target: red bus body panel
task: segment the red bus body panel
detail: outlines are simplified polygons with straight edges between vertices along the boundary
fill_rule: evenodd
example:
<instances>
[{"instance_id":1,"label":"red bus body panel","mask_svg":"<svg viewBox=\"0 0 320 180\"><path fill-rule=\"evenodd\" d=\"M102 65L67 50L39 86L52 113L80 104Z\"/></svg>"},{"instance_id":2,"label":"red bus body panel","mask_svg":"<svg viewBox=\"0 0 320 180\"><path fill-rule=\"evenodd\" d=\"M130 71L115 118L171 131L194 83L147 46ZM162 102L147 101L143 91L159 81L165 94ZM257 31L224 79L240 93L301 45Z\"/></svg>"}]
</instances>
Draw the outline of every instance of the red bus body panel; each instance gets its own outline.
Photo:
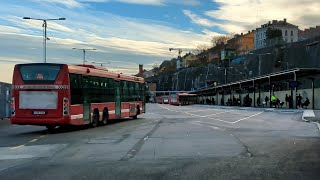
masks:
<instances>
[{"instance_id":1,"label":"red bus body panel","mask_svg":"<svg viewBox=\"0 0 320 180\"><path fill-rule=\"evenodd\" d=\"M82 74L90 76L96 76L110 78L117 80L123 80L135 82L144 83L144 79L142 78L136 77L110 72L105 69L93 67L89 65L84 67L73 65L63 65L54 83L49 85L43 84L39 85L35 84L29 85L24 84L17 66L15 67L13 75L13 88L12 97L14 97L15 111L10 120L12 124L29 125L82 125L85 123L83 117L83 104L73 105L69 105L69 115L63 115L63 98L71 99L70 94L70 90L69 73ZM44 91L57 92L58 96L57 107L56 109L19 109L19 93L22 91ZM137 101L135 102L121 102L121 118L133 117L138 114L136 107L140 107L140 114L145 113L143 110L143 101ZM91 103L91 117L95 108L99 110L100 119L102 120L104 108L108 109L109 120L116 119L115 112L115 102L110 102L106 103ZM34 115L33 111L45 111L47 114L39 115ZM48 87L50 88L43 89L43 87Z\"/></svg>"}]
</instances>

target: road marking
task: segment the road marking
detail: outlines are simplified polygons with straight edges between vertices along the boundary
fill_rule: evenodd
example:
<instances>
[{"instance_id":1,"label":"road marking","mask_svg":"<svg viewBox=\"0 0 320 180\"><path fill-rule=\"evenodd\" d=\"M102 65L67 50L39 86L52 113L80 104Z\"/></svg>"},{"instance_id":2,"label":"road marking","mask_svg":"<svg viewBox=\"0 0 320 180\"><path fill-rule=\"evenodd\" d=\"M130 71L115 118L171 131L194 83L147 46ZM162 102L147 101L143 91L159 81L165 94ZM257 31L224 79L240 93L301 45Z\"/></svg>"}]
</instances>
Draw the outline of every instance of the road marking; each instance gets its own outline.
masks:
<instances>
[{"instance_id":1,"label":"road marking","mask_svg":"<svg viewBox=\"0 0 320 180\"><path fill-rule=\"evenodd\" d=\"M255 114L244 118L242 118L236 121L232 122L232 124L234 124L247 119L257 116L263 113L263 111L260 112Z\"/></svg>"},{"instance_id":2,"label":"road marking","mask_svg":"<svg viewBox=\"0 0 320 180\"><path fill-rule=\"evenodd\" d=\"M47 135L42 135L38 138L43 138Z\"/></svg>"},{"instance_id":3,"label":"road marking","mask_svg":"<svg viewBox=\"0 0 320 180\"><path fill-rule=\"evenodd\" d=\"M39 139L34 139L28 142L30 142L31 143L37 141Z\"/></svg>"},{"instance_id":4,"label":"road marking","mask_svg":"<svg viewBox=\"0 0 320 180\"><path fill-rule=\"evenodd\" d=\"M225 111L213 114L202 116L203 117L208 117L212 116L226 113L231 112L236 110L228 110L230 111Z\"/></svg>"},{"instance_id":5,"label":"road marking","mask_svg":"<svg viewBox=\"0 0 320 180\"><path fill-rule=\"evenodd\" d=\"M195 122L191 122L191 124L202 126L207 127L209 127L215 130L224 130L220 128L215 126L207 125Z\"/></svg>"},{"instance_id":6,"label":"road marking","mask_svg":"<svg viewBox=\"0 0 320 180\"><path fill-rule=\"evenodd\" d=\"M149 137L150 136L146 136L144 139L145 142Z\"/></svg>"},{"instance_id":7,"label":"road marking","mask_svg":"<svg viewBox=\"0 0 320 180\"><path fill-rule=\"evenodd\" d=\"M198 112L212 110L217 110L215 109L207 109L203 110L199 110L191 111L187 111L186 113L194 112Z\"/></svg>"},{"instance_id":8,"label":"road marking","mask_svg":"<svg viewBox=\"0 0 320 180\"><path fill-rule=\"evenodd\" d=\"M223 122L230 124L234 124L231 122L220 119L208 117L208 119L210 119Z\"/></svg>"},{"instance_id":9,"label":"road marking","mask_svg":"<svg viewBox=\"0 0 320 180\"><path fill-rule=\"evenodd\" d=\"M16 149L26 146L24 145L18 145L20 146L16 146L9 149L13 149L11 150Z\"/></svg>"}]
</instances>

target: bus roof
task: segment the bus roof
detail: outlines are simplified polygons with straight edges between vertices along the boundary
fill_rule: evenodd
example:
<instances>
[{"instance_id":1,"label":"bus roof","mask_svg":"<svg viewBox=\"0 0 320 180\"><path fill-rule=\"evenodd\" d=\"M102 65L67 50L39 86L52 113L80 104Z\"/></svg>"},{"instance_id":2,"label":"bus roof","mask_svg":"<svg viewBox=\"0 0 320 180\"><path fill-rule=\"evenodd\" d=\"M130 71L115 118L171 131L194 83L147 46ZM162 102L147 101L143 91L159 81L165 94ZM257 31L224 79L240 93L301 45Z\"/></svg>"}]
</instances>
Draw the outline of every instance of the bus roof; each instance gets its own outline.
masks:
<instances>
[{"instance_id":1,"label":"bus roof","mask_svg":"<svg viewBox=\"0 0 320 180\"><path fill-rule=\"evenodd\" d=\"M117 80L124 80L134 82L145 83L144 78L127 75L125 75L121 73L117 73L109 71L105 68L100 67L96 67L92 65L70 65L57 63L45 63L47 64L53 64L64 65L68 66L68 69L69 73L81 74L85 75L102 77L111 78ZM30 64L37 65L41 65L46 64L44 63L29 63L27 64L17 64L16 66L26 65Z\"/></svg>"},{"instance_id":2,"label":"bus roof","mask_svg":"<svg viewBox=\"0 0 320 180\"><path fill-rule=\"evenodd\" d=\"M71 73L88 75L93 76L104 77L111 78L117 80L123 80L135 82L144 83L144 78L134 76L126 75L125 75L121 73L117 73L109 71L106 68L96 67L92 65L68 65L69 72Z\"/></svg>"}]
</instances>

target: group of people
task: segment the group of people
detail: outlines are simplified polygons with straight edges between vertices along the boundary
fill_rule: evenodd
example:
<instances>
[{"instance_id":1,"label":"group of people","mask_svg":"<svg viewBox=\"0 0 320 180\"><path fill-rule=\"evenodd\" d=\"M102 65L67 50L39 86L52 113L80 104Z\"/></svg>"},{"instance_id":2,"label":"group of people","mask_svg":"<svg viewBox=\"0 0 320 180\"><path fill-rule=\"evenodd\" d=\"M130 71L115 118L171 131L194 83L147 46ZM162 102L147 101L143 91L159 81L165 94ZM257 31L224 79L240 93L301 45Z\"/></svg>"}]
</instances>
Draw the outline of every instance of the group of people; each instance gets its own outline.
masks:
<instances>
[{"instance_id":1,"label":"group of people","mask_svg":"<svg viewBox=\"0 0 320 180\"><path fill-rule=\"evenodd\" d=\"M258 97L256 102L257 104L257 106L263 106L268 107L268 103L270 102L271 103L271 107L280 108L282 108L285 102L286 106L287 107L293 109L293 99L291 95L286 94L285 101L286 102L281 101L274 93L271 97L271 101L268 100L270 100L268 96L265 97L264 102L261 103L260 97ZM252 106L252 97L251 99L249 95L246 95L243 99L243 104L241 104L241 101L238 97L237 99L234 95L233 97L228 99L226 103L225 103L223 98L221 98L221 102L220 103L221 105L236 106L243 106L248 107ZM302 96L299 94L300 95L296 96L296 108L301 108L308 107L310 104L308 97L304 102ZM208 99L203 99L198 103L202 104L206 104L215 105L216 103L214 98L211 99L207 98Z\"/></svg>"},{"instance_id":2,"label":"group of people","mask_svg":"<svg viewBox=\"0 0 320 180\"><path fill-rule=\"evenodd\" d=\"M296 96L296 108L302 108L306 107L307 108L310 104L310 102L308 98L303 102L303 99L301 95L299 94L300 95ZM282 108L284 104L284 102L282 101L273 94L271 97L271 102L270 102L272 107L280 108L280 107ZM292 109L293 107L293 99L291 95L286 94L285 100L286 106L287 107ZM266 107L268 106L269 98L267 95L265 98L265 101L263 103ZM259 96L257 99L257 105L260 106L261 106L261 102Z\"/></svg>"}]
</instances>

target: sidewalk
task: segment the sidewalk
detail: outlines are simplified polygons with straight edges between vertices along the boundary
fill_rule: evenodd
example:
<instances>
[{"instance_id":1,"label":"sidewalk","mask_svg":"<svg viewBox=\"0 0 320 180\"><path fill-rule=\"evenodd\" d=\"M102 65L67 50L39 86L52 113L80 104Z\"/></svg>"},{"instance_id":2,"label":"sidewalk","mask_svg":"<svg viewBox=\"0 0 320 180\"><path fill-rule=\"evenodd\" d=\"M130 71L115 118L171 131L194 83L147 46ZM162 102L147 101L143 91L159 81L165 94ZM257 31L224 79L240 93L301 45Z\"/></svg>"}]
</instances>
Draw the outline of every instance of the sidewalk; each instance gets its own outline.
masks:
<instances>
[{"instance_id":1,"label":"sidewalk","mask_svg":"<svg viewBox=\"0 0 320 180\"><path fill-rule=\"evenodd\" d=\"M196 106L202 106L214 108L225 109L230 109L245 110L258 111L275 112L290 112L299 113L303 113L305 109L297 109L279 108L261 107L251 107L229 106L213 105L197 104L193 105ZM320 110L319 112L319 118L320 116Z\"/></svg>"}]
</instances>

